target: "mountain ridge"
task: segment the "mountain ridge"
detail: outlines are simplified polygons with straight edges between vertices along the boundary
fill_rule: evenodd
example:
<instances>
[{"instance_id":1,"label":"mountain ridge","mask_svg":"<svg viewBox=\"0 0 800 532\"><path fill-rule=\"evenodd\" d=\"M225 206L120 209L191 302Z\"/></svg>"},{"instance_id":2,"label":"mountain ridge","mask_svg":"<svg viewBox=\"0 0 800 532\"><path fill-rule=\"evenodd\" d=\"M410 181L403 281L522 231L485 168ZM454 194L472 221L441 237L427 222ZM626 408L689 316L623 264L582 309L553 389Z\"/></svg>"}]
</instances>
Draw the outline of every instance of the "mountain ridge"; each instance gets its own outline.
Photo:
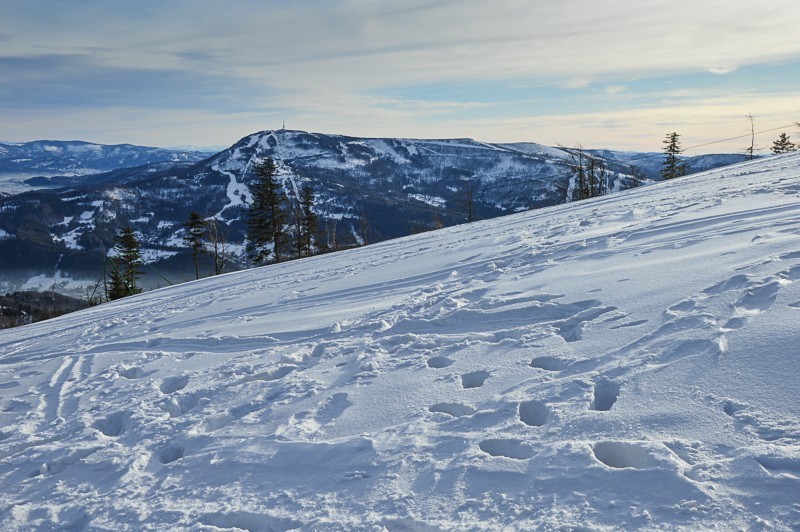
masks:
<instances>
[{"instance_id":1,"label":"mountain ridge","mask_svg":"<svg viewBox=\"0 0 800 532\"><path fill-rule=\"evenodd\" d=\"M104 173L42 180L67 186L43 189L0 199L0 267L7 271L5 291L54 288L76 293L95 283L106 251L113 246L113 234L128 223L139 233L148 262L177 281L189 279L190 261L182 236L183 224L192 210L217 220L224 228L235 268L245 267L244 249L247 190L255 178L251 162L268 156L276 160L280 180L289 203L296 203L301 186L312 185L317 196L316 213L323 221L318 241L333 249L383 240L439 227L562 203L570 196L572 186L567 152L533 143L499 145L466 139L374 139L286 130L265 130L244 137L225 150L197 161L152 163L131 168L114 169ZM610 191L629 187L632 182L629 162L609 160L607 177ZM163 283L161 276L149 274L144 281L150 287Z\"/></svg>"}]
</instances>

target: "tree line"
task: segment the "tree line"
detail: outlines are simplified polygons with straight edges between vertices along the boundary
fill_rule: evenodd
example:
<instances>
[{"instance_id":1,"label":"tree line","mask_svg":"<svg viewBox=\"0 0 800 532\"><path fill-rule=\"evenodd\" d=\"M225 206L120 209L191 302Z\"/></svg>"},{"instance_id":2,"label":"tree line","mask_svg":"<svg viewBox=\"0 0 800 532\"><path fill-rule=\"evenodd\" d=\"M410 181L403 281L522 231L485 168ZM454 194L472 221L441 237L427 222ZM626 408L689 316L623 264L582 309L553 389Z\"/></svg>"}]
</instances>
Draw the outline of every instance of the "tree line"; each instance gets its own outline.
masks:
<instances>
[{"instance_id":1,"label":"tree line","mask_svg":"<svg viewBox=\"0 0 800 532\"><path fill-rule=\"evenodd\" d=\"M315 208L316 196L312 187L307 184L302 187L296 199L290 200L277 178L278 171L273 159L268 157L254 164L255 181L249 186L250 199L247 211L247 258L256 266L310 256L331 250L331 244L322 242L322 229ZM141 255L139 241L133 229L127 225L115 237L114 255L108 259L103 279L104 291L107 301L142 292L138 282L145 264ZM204 218L193 210L184 224L184 241L190 251L196 279L201 277L200 265L202 256L210 256L214 276L223 273L228 263L228 246L224 232L215 218ZM613 179L619 175L610 172L606 159L578 145L571 148L560 146L568 155L567 165L574 179L568 200L575 201L604 195L611 192ZM687 164L679 157L683 150L678 132L672 132L665 135L660 175L665 181L690 173ZM771 148L773 154L791 153L799 148L786 133L781 133ZM642 172L634 165L629 165L629 183L633 188L642 183ZM472 190L470 189L467 221L473 221ZM98 303L101 299L90 296L90 304ZM364 244L368 243L364 230Z\"/></svg>"}]
</instances>

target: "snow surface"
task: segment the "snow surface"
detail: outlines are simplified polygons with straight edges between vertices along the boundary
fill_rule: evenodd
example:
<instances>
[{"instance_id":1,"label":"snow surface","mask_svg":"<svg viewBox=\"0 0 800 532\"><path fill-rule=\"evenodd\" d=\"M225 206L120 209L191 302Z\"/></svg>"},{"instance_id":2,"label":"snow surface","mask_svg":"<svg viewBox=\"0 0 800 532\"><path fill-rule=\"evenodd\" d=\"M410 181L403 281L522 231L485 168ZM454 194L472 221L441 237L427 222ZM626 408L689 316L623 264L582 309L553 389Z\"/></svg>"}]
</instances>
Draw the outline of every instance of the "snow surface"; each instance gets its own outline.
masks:
<instances>
[{"instance_id":1,"label":"snow surface","mask_svg":"<svg viewBox=\"0 0 800 532\"><path fill-rule=\"evenodd\" d=\"M0 526L3 530L60 529L432 530L437 529L798 529L800 525L800 327L800 154L769 158L596 199L413 236L355 250L221 276L150 292L42 323L0 332Z\"/></svg>"}]
</instances>

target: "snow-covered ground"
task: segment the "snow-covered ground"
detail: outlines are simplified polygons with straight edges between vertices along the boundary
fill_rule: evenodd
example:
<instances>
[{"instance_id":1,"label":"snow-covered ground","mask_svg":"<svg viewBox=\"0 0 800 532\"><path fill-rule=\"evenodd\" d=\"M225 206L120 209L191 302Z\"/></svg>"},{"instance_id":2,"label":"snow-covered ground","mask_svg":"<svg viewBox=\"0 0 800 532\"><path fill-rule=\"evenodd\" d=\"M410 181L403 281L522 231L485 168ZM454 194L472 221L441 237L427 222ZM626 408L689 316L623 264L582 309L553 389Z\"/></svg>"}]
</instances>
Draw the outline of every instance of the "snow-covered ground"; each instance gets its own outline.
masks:
<instances>
[{"instance_id":1,"label":"snow-covered ground","mask_svg":"<svg viewBox=\"0 0 800 532\"><path fill-rule=\"evenodd\" d=\"M800 513L800 154L769 158L606 197L423 234L345 252L212 278L156 291L0 334L0 526L3 530L56 529L140 530L237 528L250 530L611 529L799 529Z\"/></svg>"}]
</instances>

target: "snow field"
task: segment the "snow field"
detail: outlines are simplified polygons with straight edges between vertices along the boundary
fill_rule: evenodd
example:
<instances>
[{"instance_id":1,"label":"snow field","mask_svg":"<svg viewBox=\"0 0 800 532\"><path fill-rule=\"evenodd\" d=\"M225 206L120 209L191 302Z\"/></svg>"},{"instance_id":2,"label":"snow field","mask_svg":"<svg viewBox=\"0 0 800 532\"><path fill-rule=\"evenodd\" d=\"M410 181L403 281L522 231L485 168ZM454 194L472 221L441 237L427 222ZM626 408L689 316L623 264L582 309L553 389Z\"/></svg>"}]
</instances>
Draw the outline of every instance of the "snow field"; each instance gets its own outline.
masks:
<instances>
[{"instance_id":1,"label":"snow field","mask_svg":"<svg viewBox=\"0 0 800 532\"><path fill-rule=\"evenodd\" d=\"M800 156L785 156L736 166L599 199L457 227L344 252L186 283L0 334L0 524L5 529L106 529L393 530L537 528L633 529L796 528L800 525L800 396L797 392L800 284Z\"/></svg>"}]
</instances>

